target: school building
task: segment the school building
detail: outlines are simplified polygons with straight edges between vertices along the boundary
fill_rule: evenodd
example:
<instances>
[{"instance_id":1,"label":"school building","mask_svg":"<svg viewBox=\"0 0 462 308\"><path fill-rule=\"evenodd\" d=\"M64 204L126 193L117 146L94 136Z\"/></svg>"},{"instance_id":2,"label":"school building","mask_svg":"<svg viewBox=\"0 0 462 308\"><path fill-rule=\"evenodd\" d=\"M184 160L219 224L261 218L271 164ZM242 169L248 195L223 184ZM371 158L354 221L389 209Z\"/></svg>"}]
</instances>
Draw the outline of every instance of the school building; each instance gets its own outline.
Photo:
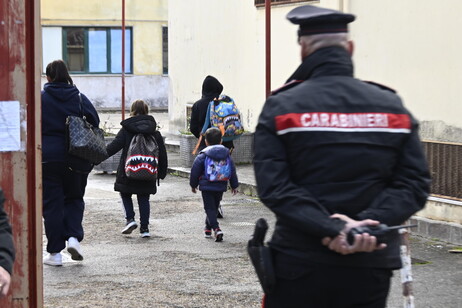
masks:
<instances>
[{"instance_id":1,"label":"school building","mask_svg":"<svg viewBox=\"0 0 462 308\"><path fill-rule=\"evenodd\" d=\"M62 59L68 64L72 78L79 89L91 99L97 109L121 109L122 67L122 1L100 0L64 1L42 0L40 5L41 11L42 41L43 46L42 63L42 72L44 72L47 64L56 59ZM131 101L143 98L153 109L166 109L168 104L169 71L168 62L168 0L147 0L145 1L125 1L125 34L124 38L125 96L125 104L128 109ZM42 77L42 84L47 81Z\"/></svg>"}]
</instances>

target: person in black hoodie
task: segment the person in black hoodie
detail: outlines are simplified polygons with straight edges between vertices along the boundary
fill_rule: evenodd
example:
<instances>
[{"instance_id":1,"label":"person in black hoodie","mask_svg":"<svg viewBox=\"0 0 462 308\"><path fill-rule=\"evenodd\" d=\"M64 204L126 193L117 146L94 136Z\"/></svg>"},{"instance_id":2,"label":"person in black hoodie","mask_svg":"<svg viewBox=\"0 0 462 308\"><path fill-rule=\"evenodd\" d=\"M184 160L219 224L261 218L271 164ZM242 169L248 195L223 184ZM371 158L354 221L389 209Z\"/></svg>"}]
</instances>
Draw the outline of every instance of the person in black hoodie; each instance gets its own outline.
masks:
<instances>
[{"instance_id":1,"label":"person in black hoodie","mask_svg":"<svg viewBox=\"0 0 462 308\"><path fill-rule=\"evenodd\" d=\"M11 276L13 269L13 264L15 257L15 250L13 240L11 227L8 220L8 217L4 210L3 206L4 200L3 192L0 188L0 298L1 298L7 295L10 286L11 280Z\"/></svg>"},{"instance_id":2,"label":"person in black hoodie","mask_svg":"<svg viewBox=\"0 0 462 308\"><path fill-rule=\"evenodd\" d=\"M120 192L125 212L126 225L122 231L122 234L131 234L138 226L135 221L135 215L132 198L132 194L136 194L139 207L140 221L140 237L150 237L149 226L150 208L149 199L151 194L156 194L157 191L156 180L148 181L144 181L129 179L125 172L125 164L129 147L133 137L137 134L151 134L154 136L159 149L157 176L158 179L165 179L167 172L167 154L162 135L157 129L157 124L153 116L148 115L148 105L142 100L137 100L132 103L130 111L131 117L121 122L122 127L113 141L107 147L107 152L110 157L122 149L122 153L117 171L116 180L114 186L114 190Z\"/></svg>"},{"instance_id":3,"label":"person in black hoodie","mask_svg":"<svg viewBox=\"0 0 462 308\"><path fill-rule=\"evenodd\" d=\"M68 240L68 250L73 260L81 261L83 258L79 243L83 240L84 234L82 223L85 205L83 197L87 183L88 174L91 170L93 165L88 162L67 153L66 130L66 119L68 115L81 116L80 105L82 103L82 111L88 122L97 128L100 121L97 113L94 107L86 96L81 93L81 102L79 96L79 92L68 72L66 65L62 60L55 60L47 65L46 70L47 81L41 94L42 110L42 169L43 191L43 213L45 232L48 241L46 250L49 254L44 259L45 264L55 266L62 266L61 250L65 248L65 241Z\"/></svg>"},{"instance_id":4,"label":"person in black hoodie","mask_svg":"<svg viewBox=\"0 0 462 308\"><path fill-rule=\"evenodd\" d=\"M214 99L219 97L223 90L223 85L215 77L208 75L204 80L202 86L202 98L194 103L191 111L190 130L193 135L197 138L199 138L206 119L209 103ZM226 147L231 150L234 146L233 141L227 141L222 143ZM204 137L198 149L199 151L206 147L205 142ZM207 127L208 129L210 126L210 122Z\"/></svg>"}]
</instances>

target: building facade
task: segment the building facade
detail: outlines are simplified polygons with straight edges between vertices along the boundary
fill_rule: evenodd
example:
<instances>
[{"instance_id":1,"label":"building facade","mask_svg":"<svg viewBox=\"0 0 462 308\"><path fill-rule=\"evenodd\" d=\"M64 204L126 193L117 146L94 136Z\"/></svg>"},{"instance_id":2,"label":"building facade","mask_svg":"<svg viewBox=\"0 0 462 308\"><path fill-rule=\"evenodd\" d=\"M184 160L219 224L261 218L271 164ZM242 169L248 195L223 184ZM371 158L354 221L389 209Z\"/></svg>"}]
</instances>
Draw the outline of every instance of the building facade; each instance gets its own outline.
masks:
<instances>
[{"instance_id":1,"label":"building facade","mask_svg":"<svg viewBox=\"0 0 462 308\"><path fill-rule=\"evenodd\" d=\"M75 2L63 1L41 0L42 41L43 47L42 72L44 72L47 64L56 59L62 59L68 64L73 81L81 91L86 94L98 109L121 109L122 63L125 68L125 104L127 109L133 99L143 99L153 108L166 109L168 104L168 16L167 0L125 1L125 50L124 61L122 61L122 1L114 1L104 0L98 1L84 0ZM42 83L47 81L43 78Z\"/></svg>"}]
</instances>

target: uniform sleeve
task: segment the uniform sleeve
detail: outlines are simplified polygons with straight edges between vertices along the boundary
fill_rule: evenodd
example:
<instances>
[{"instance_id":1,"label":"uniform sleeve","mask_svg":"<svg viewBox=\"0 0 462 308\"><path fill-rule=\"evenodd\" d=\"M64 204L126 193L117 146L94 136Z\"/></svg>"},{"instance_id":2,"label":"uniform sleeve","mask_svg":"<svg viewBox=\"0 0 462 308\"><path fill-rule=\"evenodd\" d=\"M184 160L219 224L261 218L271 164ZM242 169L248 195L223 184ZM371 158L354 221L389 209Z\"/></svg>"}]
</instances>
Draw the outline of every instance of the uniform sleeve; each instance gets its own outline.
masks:
<instances>
[{"instance_id":1,"label":"uniform sleeve","mask_svg":"<svg viewBox=\"0 0 462 308\"><path fill-rule=\"evenodd\" d=\"M303 232L320 237L329 236L334 237L343 229L345 222L335 219L329 218L330 214L313 196L308 190L295 184L292 180L289 171L286 149L280 137L276 134L275 127L270 98L266 103L260 116L255 135L254 165L258 194L263 203L276 215L278 220L284 221L285 224L291 225Z\"/></svg>"},{"instance_id":2,"label":"uniform sleeve","mask_svg":"<svg viewBox=\"0 0 462 308\"><path fill-rule=\"evenodd\" d=\"M168 160L167 153L164 141L162 136L160 132L156 131L154 135L159 148L158 170L158 174L160 179L165 179L165 178L167 174L168 164Z\"/></svg>"},{"instance_id":3,"label":"uniform sleeve","mask_svg":"<svg viewBox=\"0 0 462 308\"><path fill-rule=\"evenodd\" d=\"M13 267L13 263L15 258L15 252L13 240L11 227L9 223L7 215L4 210L3 205L4 199L2 191L0 189L0 266L4 268L8 273L12 274Z\"/></svg>"},{"instance_id":4,"label":"uniform sleeve","mask_svg":"<svg viewBox=\"0 0 462 308\"><path fill-rule=\"evenodd\" d=\"M369 218L378 220L383 223L390 225L397 225L404 222L415 213L424 207L429 193L429 186L431 181L427 163L417 129L417 123L415 126L408 139L403 146L394 172L394 176L385 190L377 197L369 208L357 215L360 220Z\"/></svg>"},{"instance_id":5,"label":"uniform sleeve","mask_svg":"<svg viewBox=\"0 0 462 308\"><path fill-rule=\"evenodd\" d=\"M125 139L124 128L122 128L118 133L114 139L111 143L107 145L107 149L108 157L110 157L115 154L123 148L125 144Z\"/></svg>"},{"instance_id":6,"label":"uniform sleeve","mask_svg":"<svg viewBox=\"0 0 462 308\"><path fill-rule=\"evenodd\" d=\"M191 111L190 130L196 138L200 138L200 134L203 124L200 123L200 116L197 104L194 104Z\"/></svg>"}]
</instances>

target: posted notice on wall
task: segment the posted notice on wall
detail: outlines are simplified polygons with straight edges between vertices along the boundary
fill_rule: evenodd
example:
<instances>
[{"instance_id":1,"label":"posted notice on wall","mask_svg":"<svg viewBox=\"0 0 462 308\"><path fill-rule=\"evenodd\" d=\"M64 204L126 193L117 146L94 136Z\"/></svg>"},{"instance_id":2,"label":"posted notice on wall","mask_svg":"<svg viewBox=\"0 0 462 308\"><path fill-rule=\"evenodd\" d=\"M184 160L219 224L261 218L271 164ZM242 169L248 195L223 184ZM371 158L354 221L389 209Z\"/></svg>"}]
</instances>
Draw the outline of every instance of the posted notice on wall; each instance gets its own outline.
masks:
<instances>
[{"instance_id":1,"label":"posted notice on wall","mask_svg":"<svg viewBox=\"0 0 462 308\"><path fill-rule=\"evenodd\" d=\"M0 152L13 151L18 151L21 149L20 132L20 101L0 101Z\"/></svg>"}]
</instances>

